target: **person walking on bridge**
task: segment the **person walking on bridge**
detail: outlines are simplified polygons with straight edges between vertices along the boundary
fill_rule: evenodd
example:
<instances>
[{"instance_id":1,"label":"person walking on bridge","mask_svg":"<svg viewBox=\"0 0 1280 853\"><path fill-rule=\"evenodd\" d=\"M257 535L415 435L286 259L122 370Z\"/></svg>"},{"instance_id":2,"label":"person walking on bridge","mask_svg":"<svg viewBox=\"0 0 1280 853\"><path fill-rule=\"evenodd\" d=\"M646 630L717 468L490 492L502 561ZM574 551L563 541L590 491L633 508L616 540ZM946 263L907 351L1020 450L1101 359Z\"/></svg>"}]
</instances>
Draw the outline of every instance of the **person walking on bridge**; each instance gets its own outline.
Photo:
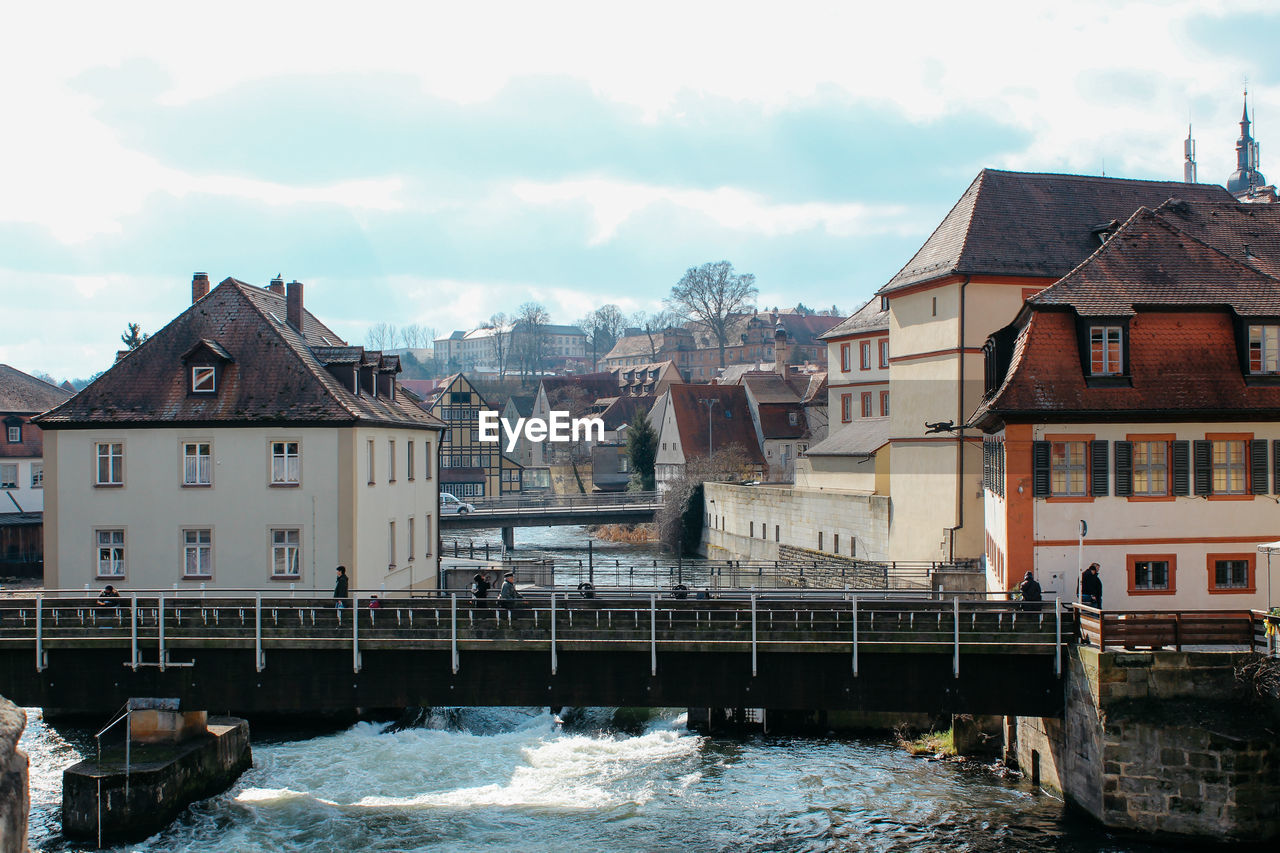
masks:
<instances>
[{"instance_id":1,"label":"person walking on bridge","mask_svg":"<svg viewBox=\"0 0 1280 853\"><path fill-rule=\"evenodd\" d=\"M337 575L334 590L333 597L336 601L336 608L342 609L348 606L347 601L349 597L349 580L347 575L345 566L339 565L336 569Z\"/></svg>"},{"instance_id":2,"label":"person walking on bridge","mask_svg":"<svg viewBox=\"0 0 1280 853\"><path fill-rule=\"evenodd\" d=\"M511 570L504 574L504 579L499 592L499 604L511 614L515 609L517 600L524 598L517 590L515 585L514 574Z\"/></svg>"},{"instance_id":3,"label":"person walking on bridge","mask_svg":"<svg viewBox=\"0 0 1280 853\"><path fill-rule=\"evenodd\" d=\"M474 574L470 589L474 603L479 607L484 607L491 585L485 573L478 572Z\"/></svg>"},{"instance_id":4,"label":"person walking on bridge","mask_svg":"<svg viewBox=\"0 0 1280 853\"><path fill-rule=\"evenodd\" d=\"M1102 597L1103 591L1102 584L1099 574L1099 564L1094 562L1082 573L1080 582L1081 604L1100 609L1102 608Z\"/></svg>"},{"instance_id":5,"label":"person walking on bridge","mask_svg":"<svg viewBox=\"0 0 1280 853\"><path fill-rule=\"evenodd\" d=\"M1019 591L1023 602L1022 609L1033 612L1041 610L1043 598L1041 585L1035 580L1033 572L1027 571L1019 587Z\"/></svg>"}]
</instances>

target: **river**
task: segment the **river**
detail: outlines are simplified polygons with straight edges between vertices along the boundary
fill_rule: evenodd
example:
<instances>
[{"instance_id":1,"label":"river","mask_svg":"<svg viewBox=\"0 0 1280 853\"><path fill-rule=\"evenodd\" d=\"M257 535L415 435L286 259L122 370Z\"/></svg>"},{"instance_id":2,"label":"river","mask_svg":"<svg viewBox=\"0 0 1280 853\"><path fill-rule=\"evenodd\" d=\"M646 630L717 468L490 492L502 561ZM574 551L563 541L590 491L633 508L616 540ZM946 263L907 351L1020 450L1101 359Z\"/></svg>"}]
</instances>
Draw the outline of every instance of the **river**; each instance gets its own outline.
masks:
<instances>
[{"instance_id":1,"label":"river","mask_svg":"<svg viewBox=\"0 0 1280 853\"><path fill-rule=\"evenodd\" d=\"M981 767L913 758L880 739L702 736L687 732L681 709L658 710L618 726L607 708L573 712L563 720L544 709L489 708L428 711L407 728L364 722L334 732L254 730L254 765L228 792L193 806L159 836L116 850L292 853L296 851L521 851L709 851L893 853L945 851L1031 853L1153 853L1167 848L1113 837L1065 810L1060 800L1033 792L1025 782ZM61 771L92 750L91 730L48 725L37 709L27 709L31 719L21 745L31 757L31 849L59 853L86 849L60 836ZM581 527L517 531L519 554L540 552L564 562L586 557L586 532ZM653 547L600 543L593 554L605 561L654 557ZM497 531L476 533L476 542L497 540Z\"/></svg>"}]
</instances>

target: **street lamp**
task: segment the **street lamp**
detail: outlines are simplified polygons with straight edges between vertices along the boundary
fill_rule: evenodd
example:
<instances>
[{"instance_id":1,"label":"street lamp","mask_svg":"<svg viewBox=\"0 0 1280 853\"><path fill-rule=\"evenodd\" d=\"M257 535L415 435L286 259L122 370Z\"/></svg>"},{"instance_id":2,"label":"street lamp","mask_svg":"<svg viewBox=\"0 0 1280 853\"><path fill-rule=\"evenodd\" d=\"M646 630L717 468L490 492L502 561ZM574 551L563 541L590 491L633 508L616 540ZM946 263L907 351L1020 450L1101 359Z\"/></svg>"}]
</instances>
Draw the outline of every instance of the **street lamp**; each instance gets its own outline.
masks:
<instances>
[{"instance_id":1,"label":"street lamp","mask_svg":"<svg viewBox=\"0 0 1280 853\"><path fill-rule=\"evenodd\" d=\"M708 411L708 459L713 455L713 428L712 413L714 406L720 402L718 398L709 398L702 401L707 405Z\"/></svg>"}]
</instances>

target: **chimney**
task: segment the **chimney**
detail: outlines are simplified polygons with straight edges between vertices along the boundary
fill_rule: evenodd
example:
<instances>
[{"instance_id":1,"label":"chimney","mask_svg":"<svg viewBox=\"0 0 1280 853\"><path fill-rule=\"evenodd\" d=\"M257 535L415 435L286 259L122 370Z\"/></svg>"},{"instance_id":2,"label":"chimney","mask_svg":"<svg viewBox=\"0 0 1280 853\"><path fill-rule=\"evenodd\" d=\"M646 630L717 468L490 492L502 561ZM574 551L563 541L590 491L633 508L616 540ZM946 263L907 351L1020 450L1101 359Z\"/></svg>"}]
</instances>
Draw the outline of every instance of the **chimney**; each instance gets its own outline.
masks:
<instances>
[{"instance_id":1,"label":"chimney","mask_svg":"<svg viewBox=\"0 0 1280 853\"><path fill-rule=\"evenodd\" d=\"M271 292L279 296L285 296L285 283L278 273L278 276L272 279L268 287Z\"/></svg>"},{"instance_id":2,"label":"chimney","mask_svg":"<svg viewBox=\"0 0 1280 853\"><path fill-rule=\"evenodd\" d=\"M303 283L296 281L290 281L287 286L286 301L287 323L300 333L302 332L303 320Z\"/></svg>"},{"instance_id":3,"label":"chimney","mask_svg":"<svg viewBox=\"0 0 1280 853\"><path fill-rule=\"evenodd\" d=\"M787 334L782 324L779 320L775 326L774 337L774 368L776 373L785 378L788 374L787 350Z\"/></svg>"},{"instance_id":4,"label":"chimney","mask_svg":"<svg viewBox=\"0 0 1280 853\"><path fill-rule=\"evenodd\" d=\"M204 272L194 272L192 282L192 304L197 302L208 294L210 289L210 284L208 274Z\"/></svg>"}]
</instances>

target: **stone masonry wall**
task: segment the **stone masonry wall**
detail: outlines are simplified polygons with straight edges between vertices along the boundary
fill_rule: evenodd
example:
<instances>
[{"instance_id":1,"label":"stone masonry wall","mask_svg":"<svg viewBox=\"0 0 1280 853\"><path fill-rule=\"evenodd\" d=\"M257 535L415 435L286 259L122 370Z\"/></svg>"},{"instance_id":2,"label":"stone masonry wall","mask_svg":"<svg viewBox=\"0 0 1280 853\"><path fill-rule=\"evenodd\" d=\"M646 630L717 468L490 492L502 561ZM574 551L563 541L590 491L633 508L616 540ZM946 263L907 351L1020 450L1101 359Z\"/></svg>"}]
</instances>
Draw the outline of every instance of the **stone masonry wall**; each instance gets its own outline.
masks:
<instances>
[{"instance_id":1,"label":"stone masonry wall","mask_svg":"<svg viewBox=\"0 0 1280 853\"><path fill-rule=\"evenodd\" d=\"M1017 738L1019 766L1109 827L1180 837L1259 841L1280 837L1280 747L1268 728L1276 724L1263 709L1245 704L1235 691L1235 667L1247 656L1242 653L1196 652L1099 653L1094 647L1077 647L1068 658L1065 720L1019 718Z\"/></svg>"},{"instance_id":2,"label":"stone masonry wall","mask_svg":"<svg viewBox=\"0 0 1280 853\"><path fill-rule=\"evenodd\" d=\"M28 782L29 762L28 756L16 747L26 725L26 714L22 709L5 699L0 698L0 853L27 853L28 816L30 803Z\"/></svg>"}]
</instances>

